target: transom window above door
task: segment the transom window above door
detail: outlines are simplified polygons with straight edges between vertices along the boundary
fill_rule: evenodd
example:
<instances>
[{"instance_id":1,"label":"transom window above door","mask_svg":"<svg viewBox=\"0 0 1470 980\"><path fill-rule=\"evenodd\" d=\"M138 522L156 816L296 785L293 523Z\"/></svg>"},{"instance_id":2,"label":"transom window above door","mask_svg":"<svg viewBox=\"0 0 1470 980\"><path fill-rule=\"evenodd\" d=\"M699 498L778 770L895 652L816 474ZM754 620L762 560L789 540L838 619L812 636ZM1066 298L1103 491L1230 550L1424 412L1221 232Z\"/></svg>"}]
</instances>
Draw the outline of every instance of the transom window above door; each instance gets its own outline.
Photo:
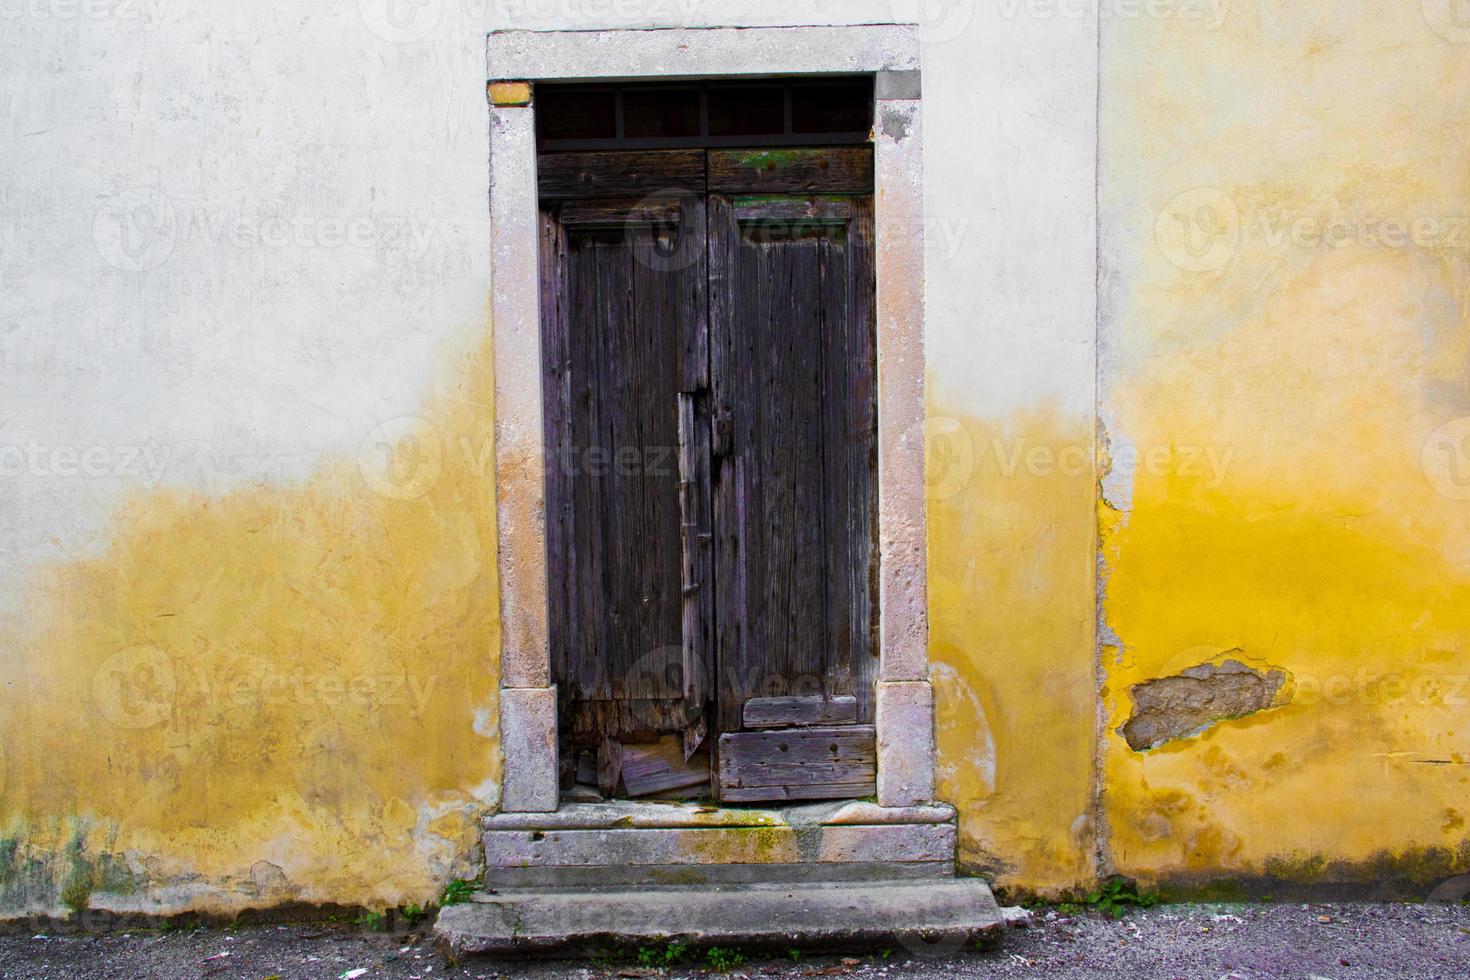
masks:
<instances>
[{"instance_id":1,"label":"transom window above door","mask_svg":"<svg viewBox=\"0 0 1470 980\"><path fill-rule=\"evenodd\" d=\"M865 144L871 139L874 88L872 76L838 76L818 78L606 85L540 85L537 90L537 143L541 151L707 147L814 146Z\"/></svg>"}]
</instances>

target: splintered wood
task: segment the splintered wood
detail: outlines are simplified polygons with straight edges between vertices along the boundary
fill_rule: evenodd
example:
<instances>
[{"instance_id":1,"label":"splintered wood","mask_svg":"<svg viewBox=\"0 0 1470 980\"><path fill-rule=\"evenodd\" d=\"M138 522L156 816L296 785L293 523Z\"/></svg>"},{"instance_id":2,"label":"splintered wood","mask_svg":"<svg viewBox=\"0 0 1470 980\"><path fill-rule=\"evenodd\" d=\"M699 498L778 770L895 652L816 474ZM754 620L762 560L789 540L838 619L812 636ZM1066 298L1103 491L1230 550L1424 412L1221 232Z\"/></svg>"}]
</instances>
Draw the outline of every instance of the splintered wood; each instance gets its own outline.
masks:
<instances>
[{"instance_id":1,"label":"splintered wood","mask_svg":"<svg viewBox=\"0 0 1470 980\"><path fill-rule=\"evenodd\" d=\"M603 798L617 797L638 798L665 797L688 799L707 796L710 775L708 751L702 748L686 757L684 736L670 735L648 744L606 744L595 753L588 751L580 754L576 776L576 798L587 798L586 791L595 788Z\"/></svg>"}]
</instances>

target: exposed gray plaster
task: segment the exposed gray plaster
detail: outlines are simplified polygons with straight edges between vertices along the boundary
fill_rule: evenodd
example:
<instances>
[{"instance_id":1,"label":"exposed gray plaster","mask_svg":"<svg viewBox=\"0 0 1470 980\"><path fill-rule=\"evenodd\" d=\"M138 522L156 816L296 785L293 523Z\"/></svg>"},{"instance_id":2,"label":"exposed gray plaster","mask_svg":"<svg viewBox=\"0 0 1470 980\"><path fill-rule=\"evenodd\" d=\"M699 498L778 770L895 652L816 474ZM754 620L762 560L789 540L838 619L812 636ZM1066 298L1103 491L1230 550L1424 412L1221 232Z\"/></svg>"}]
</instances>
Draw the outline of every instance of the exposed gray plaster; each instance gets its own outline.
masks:
<instances>
[{"instance_id":1,"label":"exposed gray plaster","mask_svg":"<svg viewBox=\"0 0 1470 980\"><path fill-rule=\"evenodd\" d=\"M1119 732L1134 750L1152 749L1173 740L1192 736L1223 722L1272 708L1287 678L1282 670L1259 671L1237 660L1229 659L1217 664L1202 664L1183 670L1177 675L1149 680L1131 687L1134 711Z\"/></svg>"},{"instance_id":2,"label":"exposed gray plaster","mask_svg":"<svg viewBox=\"0 0 1470 980\"><path fill-rule=\"evenodd\" d=\"M886 71L878 73L875 80L875 98L880 101L889 100L916 100L922 98L922 74L916 70L909 71Z\"/></svg>"}]
</instances>

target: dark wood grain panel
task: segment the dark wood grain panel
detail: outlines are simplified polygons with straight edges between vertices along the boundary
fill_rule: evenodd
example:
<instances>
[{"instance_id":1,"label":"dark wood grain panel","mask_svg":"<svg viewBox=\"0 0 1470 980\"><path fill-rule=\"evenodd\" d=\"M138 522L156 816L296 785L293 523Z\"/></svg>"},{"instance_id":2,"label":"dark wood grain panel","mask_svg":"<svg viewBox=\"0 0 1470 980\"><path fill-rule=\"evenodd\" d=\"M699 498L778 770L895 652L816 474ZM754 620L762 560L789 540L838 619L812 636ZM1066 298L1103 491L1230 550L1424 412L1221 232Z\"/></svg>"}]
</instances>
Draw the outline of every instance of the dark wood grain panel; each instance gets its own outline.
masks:
<instances>
[{"instance_id":1,"label":"dark wood grain panel","mask_svg":"<svg viewBox=\"0 0 1470 980\"><path fill-rule=\"evenodd\" d=\"M857 700L855 696L815 697L788 696L749 699L743 706L743 723L745 728L759 729L838 724L855 724L857 720Z\"/></svg>"},{"instance_id":2,"label":"dark wood grain panel","mask_svg":"<svg viewBox=\"0 0 1470 980\"><path fill-rule=\"evenodd\" d=\"M705 150L667 150L662 151L587 152L583 153L543 153L538 156L538 194L543 201L583 198L639 198L652 194L682 191L702 195L705 190Z\"/></svg>"},{"instance_id":3,"label":"dark wood grain panel","mask_svg":"<svg viewBox=\"0 0 1470 980\"><path fill-rule=\"evenodd\" d=\"M562 224L567 227L624 229L630 222L678 224L681 216L681 207L679 198L650 196L638 199L596 200L567 200L555 205L555 213Z\"/></svg>"},{"instance_id":4,"label":"dark wood grain panel","mask_svg":"<svg viewBox=\"0 0 1470 980\"><path fill-rule=\"evenodd\" d=\"M734 198L732 202L736 220L743 222L755 221L782 224L846 224L852 220L856 204L853 199L844 197L792 197L786 198L751 195Z\"/></svg>"},{"instance_id":5,"label":"dark wood grain panel","mask_svg":"<svg viewBox=\"0 0 1470 980\"><path fill-rule=\"evenodd\" d=\"M710 150L708 158L708 186L710 193L729 194L852 194L871 195L874 191L874 164L872 146L804 149Z\"/></svg>"}]
</instances>

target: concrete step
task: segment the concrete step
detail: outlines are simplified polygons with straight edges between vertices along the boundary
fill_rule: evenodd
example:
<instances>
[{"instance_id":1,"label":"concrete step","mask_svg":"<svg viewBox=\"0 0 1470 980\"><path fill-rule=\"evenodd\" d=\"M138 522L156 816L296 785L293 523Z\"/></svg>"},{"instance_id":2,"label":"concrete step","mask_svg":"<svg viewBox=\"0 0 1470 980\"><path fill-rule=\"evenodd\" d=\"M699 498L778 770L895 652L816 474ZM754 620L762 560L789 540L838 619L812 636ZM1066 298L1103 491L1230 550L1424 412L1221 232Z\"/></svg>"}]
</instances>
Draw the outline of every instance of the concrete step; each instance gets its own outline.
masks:
<instances>
[{"instance_id":1,"label":"concrete step","mask_svg":"<svg viewBox=\"0 0 1470 980\"><path fill-rule=\"evenodd\" d=\"M769 883L719 886L674 886L529 890L477 895L475 901L442 909L435 928L435 943L450 960L479 955L520 956L603 956L634 952L641 945L676 940L693 951L715 946L752 952L800 949L838 952L883 947L919 954L955 952L966 946L998 939L1004 921L986 882L971 878L937 878L928 880L885 880L858 882Z\"/></svg>"}]
</instances>

